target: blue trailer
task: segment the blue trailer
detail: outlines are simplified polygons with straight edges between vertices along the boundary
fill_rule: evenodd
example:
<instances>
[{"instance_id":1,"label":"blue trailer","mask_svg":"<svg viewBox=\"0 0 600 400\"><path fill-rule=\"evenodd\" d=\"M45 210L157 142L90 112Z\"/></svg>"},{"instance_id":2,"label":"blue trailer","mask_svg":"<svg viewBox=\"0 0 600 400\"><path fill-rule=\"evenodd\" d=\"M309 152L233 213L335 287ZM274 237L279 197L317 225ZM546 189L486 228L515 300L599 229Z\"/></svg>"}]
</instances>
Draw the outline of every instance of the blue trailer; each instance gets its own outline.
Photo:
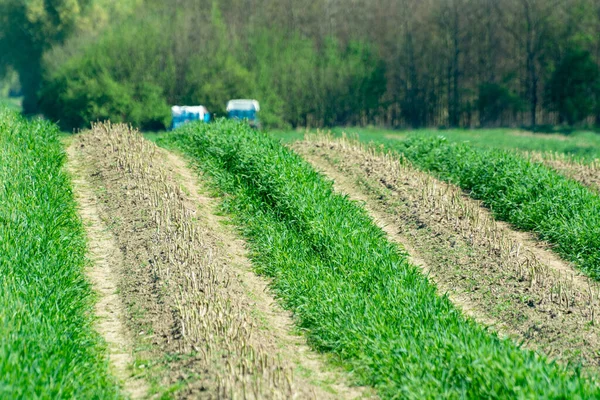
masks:
<instances>
[{"instance_id":1,"label":"blue trailer","mask_svg":"<svg viewBox=\"0 0 600 400\"><path fill-rule=\"evenodd\" d=\"M254 100L242 99L235 100L230 100L227 105L228 118L230 119L247 120L251 127L260 128L260 123L257 115L260 110L260 106L258 101Z\"/></svg>"},{"instance_id":2,"label":"blue trailer","mask_svg":"<svg viewBox=\"0 0 600 400\"><path fill-rule=\"evenodd\" d=\"M210 122L210 114L204 106L174 106L171 108L172 114L172 121L170 129L173 130L186 123L193 121L202 121L206 123Z\"/></svg>"}]
</instances>

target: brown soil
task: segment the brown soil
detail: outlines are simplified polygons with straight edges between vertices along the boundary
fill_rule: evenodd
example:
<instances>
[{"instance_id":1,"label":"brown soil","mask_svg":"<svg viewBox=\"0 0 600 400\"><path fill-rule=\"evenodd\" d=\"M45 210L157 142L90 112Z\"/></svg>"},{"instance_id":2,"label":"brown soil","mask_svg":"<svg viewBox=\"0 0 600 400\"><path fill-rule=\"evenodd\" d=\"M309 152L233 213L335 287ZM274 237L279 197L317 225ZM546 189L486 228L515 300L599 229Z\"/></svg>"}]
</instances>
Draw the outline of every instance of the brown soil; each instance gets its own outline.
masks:
<instances>
[{"instance_id":1,"label":"brown soil","mask_svg":"<svg viewBox=\"0 0 600 400\"><path fill-rule=\"evenodd\" d=\"M310 136L304 142L296 143L293 147L330 178L334 180L337 190L347 194L353 199L362 202L378 224L412 256L414 263L421 266L442 293L447 293L450 299L469 316L499 332L563 362L583 363L590 371L600 368L598 325L596 319L600 309L598 284L583 276L568 263L562 260L543 243L526 233L516 231L506 224L495 221L487 210L457 188L439 181L415 169L407 162L396 155L386 154L352 141Z\"/></svg>"},{"instance_id":2,"label":"brown soil","mask_svg":"<svg viewBox=\"0 0 600 400\"><path fill-rule=\"evenodd\" d=\"M346 374L327 366L322 357L310 351L301 336L293 336L291 316L279 308L268 291L267 282L254 274L247 258L244 244L226 224L226 219L215 214L215 199L208 197L196 175L192 174L181 158L158 148L125 126L97 125L92 131L77 137L75 147L91 170L90 176L96 192L102 201L100 216L110 227L123 257L118 286L131 330L136 332L137 364L146 367L148 380L152 383L151 394L172 396L178 398L264 398L268 399L301 398L355 398L370 395L365 389L348 386Z\"/></svg>"},{"instance_id":3,"label":"brown soil","mask_svg":"<svg viewBox=\"0 0 600 400\"><path fill-rule=\"evenodd\" d=\"M124 314L123 306L117 291L118 271L122 264L122 256L113 237L100 218L97 207L97 199L90 184L86 180L87 174L81 158L73 146L69 146L67 150L68 160L66 167L72 178L73 186L80 213L88 236L89 250L91 264L86 273L99 297L95 309L97 320L95 324L97 330L103 337L107 343L113 374L122 384L125 392L133 399L145 398L148 388L146 382L142 379L134 377L131 369L133 361L131 336L123 324Z\"/></svg>"}]
</instances>

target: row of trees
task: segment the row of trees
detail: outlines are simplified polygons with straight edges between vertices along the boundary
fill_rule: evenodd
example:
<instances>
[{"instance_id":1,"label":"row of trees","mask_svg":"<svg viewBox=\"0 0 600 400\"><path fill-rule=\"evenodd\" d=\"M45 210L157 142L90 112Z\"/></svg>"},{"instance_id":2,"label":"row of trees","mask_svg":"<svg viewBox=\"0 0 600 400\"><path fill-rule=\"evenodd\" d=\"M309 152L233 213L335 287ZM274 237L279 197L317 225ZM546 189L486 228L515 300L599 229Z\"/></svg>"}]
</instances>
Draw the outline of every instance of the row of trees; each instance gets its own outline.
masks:
<instances>
[{"instance_id":1,"label":"row of trees","mask_svg":"<svg viewBox=\"0 0 600 400\"><path fill-rule=\"evenodd\" d=\"M176 0L167 3L157 0L131 0L119 10L111 9L109 0L42 0L34 1L0 0L0 23L25 24L25 32L35 56L21 62L17 51L3 56L0 66L9 65L20 73L29 110L38 107L68 128L80 127L92 120L106 118L128 121L148 129L157 129L168 123L168 104L203 104L220 114L228 98L255 97L263 103L263 123L273 126L316 126L371 124L399 127L445 126L458 127L520 125L600 123L600 1L592 0ZM35 13L16 4L45 4L44 10L54 10L39 27L31 22ZM24 39L0 31L0 51L11 43L25 43ZM91 18L102 10L109 18ZM32 59L38 68L26 72Z\"/></svg>"}]
</instances>

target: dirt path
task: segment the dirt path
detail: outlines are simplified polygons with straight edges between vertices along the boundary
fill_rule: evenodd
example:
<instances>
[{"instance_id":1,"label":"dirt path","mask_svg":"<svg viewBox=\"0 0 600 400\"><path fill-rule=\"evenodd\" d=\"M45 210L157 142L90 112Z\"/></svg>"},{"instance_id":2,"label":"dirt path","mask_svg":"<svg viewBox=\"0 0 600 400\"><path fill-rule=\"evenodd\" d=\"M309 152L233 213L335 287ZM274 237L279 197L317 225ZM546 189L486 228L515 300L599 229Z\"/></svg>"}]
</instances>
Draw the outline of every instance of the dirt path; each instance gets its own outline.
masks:
<instances>
[{"instance_id":1,"label":"dirt path","mask_svg":"<svg viewBox=\"0 0 600 400\"><path fill-rule=\"evenodd\" d=\"M294 335L291 316L280 308L268 291L268 281L254 275L243 243L225 219L216 212L217 201L209 197L198 174L191 172L183 159L155 146L124 125L96 125L93 130L77 137L75 147L90 168L93 190L100 200L98 211L101 219L109 227L123 259L117 285L126 314L128 330L136 333L134 340L136 365L143 365L150 395L157 397L208 399L226 398L255 399L346 399L373 397L369 390L350 386L350 375L330 366L324 357L309 350L303 337Z\"/></svg>"},{"instance_id":2,"label":"dirt path","mask_svg":"<svg viewBox=\"0 0 600 400\"><path fill-rule=\"evenodd\" d=\"M495 221L489 211L454 187L438 181L402 162L395 156L384 155L355 142L324 137L315 137L293 146L319 170L334 180L336 189L363 203L378 225L395 241L401 244L411 255L414 263L421 266L443 294L447 293L451 300L468 315L505 335L564 362L582 363L594 371L600 370L600 344L597 317L600 308L598 299L600 291L598 284L583 276L568 263L563 261L545 245L526 233L514 231L509 225Z\"/></svg>"},{"instance_id":3,"label":"dirt path","mask_svg":"<svg viewBox=\"0 0 600 400\"><path fill-rule=\"evenodd\" d=\"M117 290L118 275L117 270L122 263L122 255L115 242L113 237L99 216L97 205L97 199L86 177L87 171L74 145L70 145L67 149L68 159L66 166L68 171L72 177L74 191L80 214L84 224L88 238L89 256L92 264L87 271L87 275L98 295L95 311L97 317L96 328L107 343L110 361L114 376L122 383L125 393L132 399L145 398L148 388L144 380L133 376L131 370L133 361L132 352L132 343L126 328L123 323L124 315L123 306Z\"/></svg>"}]
</instances>

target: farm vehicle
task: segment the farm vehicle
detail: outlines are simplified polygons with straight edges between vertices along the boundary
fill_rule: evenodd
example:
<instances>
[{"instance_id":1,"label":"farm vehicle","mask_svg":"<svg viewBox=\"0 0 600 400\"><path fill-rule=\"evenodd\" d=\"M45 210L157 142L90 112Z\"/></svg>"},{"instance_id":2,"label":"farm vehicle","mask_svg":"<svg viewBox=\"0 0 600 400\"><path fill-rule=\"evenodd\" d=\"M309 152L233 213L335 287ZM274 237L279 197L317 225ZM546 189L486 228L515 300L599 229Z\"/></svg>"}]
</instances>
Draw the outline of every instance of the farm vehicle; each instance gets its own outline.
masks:
<instances>
[{"instance_id":1,"label":"farm vehicle","mask_svg":"<svg viewBox=\"0 0 600 400\"><path fill-rule=\"evenodd\" d=\"M234 100L230 100L227 105L226 111L229 119L233 119L244 120L248 122L251 127L258 129L260 128L260 122L257 115L260 110L260 106L258 101L254 100L244 99L238 99Z\"/></svg>"},{"instance_id":2,"label":"farm vehicle","mask_svg":"<svg viewBox=\"0 0 600 400\"><path fill-rule=\"evenodd\" d=\"M171 130L175 129L184 124L189 122L196 121L202 121L206 123L210 122L210 114L207 109L203 106L172 106L171 111L172 117Z\"/></svg>"}]
</instances>

